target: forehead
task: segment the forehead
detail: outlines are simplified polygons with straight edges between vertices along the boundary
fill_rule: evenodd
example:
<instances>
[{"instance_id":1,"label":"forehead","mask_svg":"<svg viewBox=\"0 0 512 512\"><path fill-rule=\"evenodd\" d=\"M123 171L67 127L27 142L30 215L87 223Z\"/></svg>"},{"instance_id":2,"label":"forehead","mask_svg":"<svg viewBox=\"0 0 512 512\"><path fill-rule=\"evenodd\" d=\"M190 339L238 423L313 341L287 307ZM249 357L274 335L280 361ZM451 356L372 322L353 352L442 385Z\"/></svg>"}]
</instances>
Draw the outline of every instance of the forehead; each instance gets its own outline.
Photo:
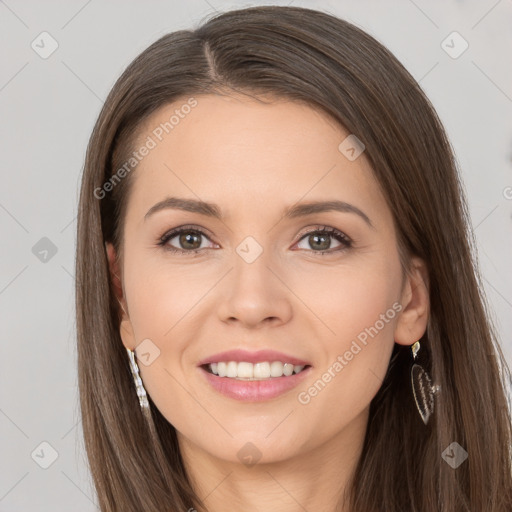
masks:
<instances>
[{"instance_id":1,"label":"forehead","mask_svg":"<svg viewBox=\"0 0 512 512\"><path fill-rule=\"evenodd\" d=\"M273 204L293 203L300 200L338 199L356 198L370 209L384 207L384 200L364 152L354 160L349 160L340 149L349 133L329 116L318 109L305 104L283 99L261 101L245 96L199 95L192 98L184 97L155 111L140 128L135 148L150 147L137 165L133 193L135 204L149 207L166 194L213 201L257 214Z\"/></svg>"}]
</instances>

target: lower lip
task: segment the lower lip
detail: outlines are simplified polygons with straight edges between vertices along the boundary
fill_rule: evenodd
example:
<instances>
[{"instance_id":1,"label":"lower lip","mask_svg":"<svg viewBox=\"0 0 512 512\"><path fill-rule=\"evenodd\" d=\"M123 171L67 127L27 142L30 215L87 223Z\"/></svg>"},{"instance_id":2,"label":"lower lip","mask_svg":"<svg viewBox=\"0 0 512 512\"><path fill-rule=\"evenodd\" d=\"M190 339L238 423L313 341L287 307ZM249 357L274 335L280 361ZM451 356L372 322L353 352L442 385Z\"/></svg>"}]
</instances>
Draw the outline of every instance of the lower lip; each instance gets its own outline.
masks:
<instances>
[{"instance_id":1,"label":"lower lip","mask_svg":"<svg viewBox=\"0 0 512 512\"><path fill-rule=\"evenodd\" d=\"M226 396L240 401L253 402L258 402L268 400L276 397L292 389L302 382L312 368L311 366L298 373L291 376L275 377L264 380L248 381L224 377L220 377L210 372L199 366L200 370L205 376L210 385L217 391Z\"/></svg>"}]
</instances>

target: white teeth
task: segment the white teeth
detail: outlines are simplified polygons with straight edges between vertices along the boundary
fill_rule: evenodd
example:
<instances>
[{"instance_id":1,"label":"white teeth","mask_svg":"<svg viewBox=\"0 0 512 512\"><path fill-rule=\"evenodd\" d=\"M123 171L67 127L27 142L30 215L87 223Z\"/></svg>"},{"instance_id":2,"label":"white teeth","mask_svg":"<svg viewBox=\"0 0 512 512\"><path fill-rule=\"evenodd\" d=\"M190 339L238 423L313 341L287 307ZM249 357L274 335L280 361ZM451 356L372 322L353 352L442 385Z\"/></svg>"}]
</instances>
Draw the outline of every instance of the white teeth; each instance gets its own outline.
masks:
<instances>
[{"instance_id":1,"label":"white teeth","mask_svg":"<svg viewBox=\"0 0 512 512\"><path fill-rule=\"evenodd\" d=\"M253 366L251 363L243 362L239 362L237 367L236 374L234 377L247 378L252 378L253 376Z\"/></svg>"},{"instance_id":2,"label":"white teeth","mask_svg":"<svg viewBox=\"0 0 512 512\"><path fill-rule=\"evenodd\" d=\"M230 361L224 362L212 363L208 365L212 373L221 377L234 378L245 380L260 380L275 377L290 376L299 373L304 369L303 365L294 365L290 363L283 363L279 361L267 362L261 362L254 364L247 362L241 362Z\"/></svg>"},{"instance_id":3,"label":"white teeth","mask_svg":"<svg viewBox=\"0 0 512 512\"><path fill-rule=\"evenodd\" d=\"M226 375L226 366L227 366L225 362L220 362L218 363L217 364L217 372L220 377L225 377ZM209 369L213 371L211 364Z\"/></svg>"},{"instance_id":4,"label":"white teeth","mask_svg":"<svg viewBox=\"0 0 512 512\"><path fill-rule=\"evenodd\" d=\"M270 364L267 362L260 362L262 363L257 363L253 365L253 378L258 379L265 379L269 378L271 374L270 371Z\"/></svg>"},{"instance_id":5,"label":"white teeth","mask_svg":"<svg viewBox=\"0 0 512 512\"><path fill-rule=\"evenodd\" d=\"M279 361L275 361L270 364L270 376L273 377L278 377L282 376L283 372L283 364Z\"/></svg>"},{"instance_id":6,"label":"white teeth","mask_svg":"<svg viewBox=\"0 0 512 512\"><path fill-rule=\"evenodd\" d=\"M285 376L289 376L293 374L294 370L294 366L291 364L288 363L283 365L283 373Z\"/></svg>"},{"instance_id":7,"label":"white teeth","mask_svg":"<svg viewBox=\"0 0 512 512\"><path fill-rule=\"evenodd\" d=\"M232 378L238 377L237 376L237 369L238 365L236 362L232 361L227 363L226 376Z\"/></svg>"}]
</instances>

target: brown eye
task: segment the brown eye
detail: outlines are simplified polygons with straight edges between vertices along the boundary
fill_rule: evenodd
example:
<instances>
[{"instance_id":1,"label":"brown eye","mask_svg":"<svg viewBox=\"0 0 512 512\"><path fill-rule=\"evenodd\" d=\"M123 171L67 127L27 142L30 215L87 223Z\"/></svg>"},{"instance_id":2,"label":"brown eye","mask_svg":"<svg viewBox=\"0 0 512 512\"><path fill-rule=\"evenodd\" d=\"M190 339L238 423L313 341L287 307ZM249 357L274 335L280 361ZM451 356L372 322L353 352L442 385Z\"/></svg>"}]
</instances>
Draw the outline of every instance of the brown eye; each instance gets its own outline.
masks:
<instances>
[{"instance_id":1,"label":"brown eye","mask_svg":"<svg viewBox=\"0 0 512 512\"><path fill-rule=\"evenodd\" d=\"M333 253L342 251L351 247L352 243L351 239L339 230L332 228L325 227L321 229L307 233L302 237L299 243L305 240L308 245L312 248L312 252L316 252L320 254L327 252ZM339 242L339 246L331 251L331 241L334 238Z\"/></svg>"},{"instance_id":2,"label":"brown eye","mask_svg":"<svg viewBox=\"0 0 512 512\"><path fill-rule=\"evenodd\" d=\"M183 232L174 238L178 238L181 248L188 249L192 250L199 249L201 244L201 235L197 233L193 232Z\"/></svg>"},{"instance_id":3,"label":"brown eye","mask_svg":"<svg viewBox=\"0 0 512 512\"><path fill-rule=\"evenodd\" d=\"M308 237L308 242L310 245L312 247L319 250L329 250L331 243L331 236L327 234L310 234Z\"/></svg>"},{"instance_id":4,"label":"brown eye","mask_svg":"<svg viewBox=\"0 0 512 512\"><path fill-rule=\"evenodd\" d=\"M173 230L163 235L157 244L161 246L166 250L173 252L186 254L187 253L199 253L204 248L208 248L208 246L202 246L203 241L209 240L207 236L201 231L194 228L182 227Z\"/></svg>"}]
</instances>

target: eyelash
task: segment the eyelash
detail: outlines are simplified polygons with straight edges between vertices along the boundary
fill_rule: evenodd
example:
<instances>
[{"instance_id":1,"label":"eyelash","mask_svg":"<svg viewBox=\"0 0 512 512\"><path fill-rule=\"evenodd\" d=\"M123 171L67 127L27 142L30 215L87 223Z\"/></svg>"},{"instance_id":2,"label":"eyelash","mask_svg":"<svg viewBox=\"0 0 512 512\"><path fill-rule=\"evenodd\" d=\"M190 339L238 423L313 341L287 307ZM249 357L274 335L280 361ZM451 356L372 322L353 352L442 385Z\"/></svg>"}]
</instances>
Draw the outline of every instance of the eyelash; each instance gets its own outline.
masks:
<instances>
[{"instance_id":1,"label":"eyelash","mask_svg":"<svg viewBox=\"0 0 512 512\"><path fill-rule=\"evenodd\" d=\"M183 232L192 233L209 238L208 235L201 230L193 226L183 226L164 233L157 242L157 245L162 247L163 249L172 253L187 254L196 256L204 249L185 250L166 245L168 241L178 235L182 234ZM333 227L324 226L302 234L297 243L298 243L306 237L312 234L326 234L331 236L344 245L345 246L334 250L318 251L311 250L310 252L321 255L326 254L331 254L345 251L352 247L353 241L346 235Z\"/></svg>"}]
</instances>

